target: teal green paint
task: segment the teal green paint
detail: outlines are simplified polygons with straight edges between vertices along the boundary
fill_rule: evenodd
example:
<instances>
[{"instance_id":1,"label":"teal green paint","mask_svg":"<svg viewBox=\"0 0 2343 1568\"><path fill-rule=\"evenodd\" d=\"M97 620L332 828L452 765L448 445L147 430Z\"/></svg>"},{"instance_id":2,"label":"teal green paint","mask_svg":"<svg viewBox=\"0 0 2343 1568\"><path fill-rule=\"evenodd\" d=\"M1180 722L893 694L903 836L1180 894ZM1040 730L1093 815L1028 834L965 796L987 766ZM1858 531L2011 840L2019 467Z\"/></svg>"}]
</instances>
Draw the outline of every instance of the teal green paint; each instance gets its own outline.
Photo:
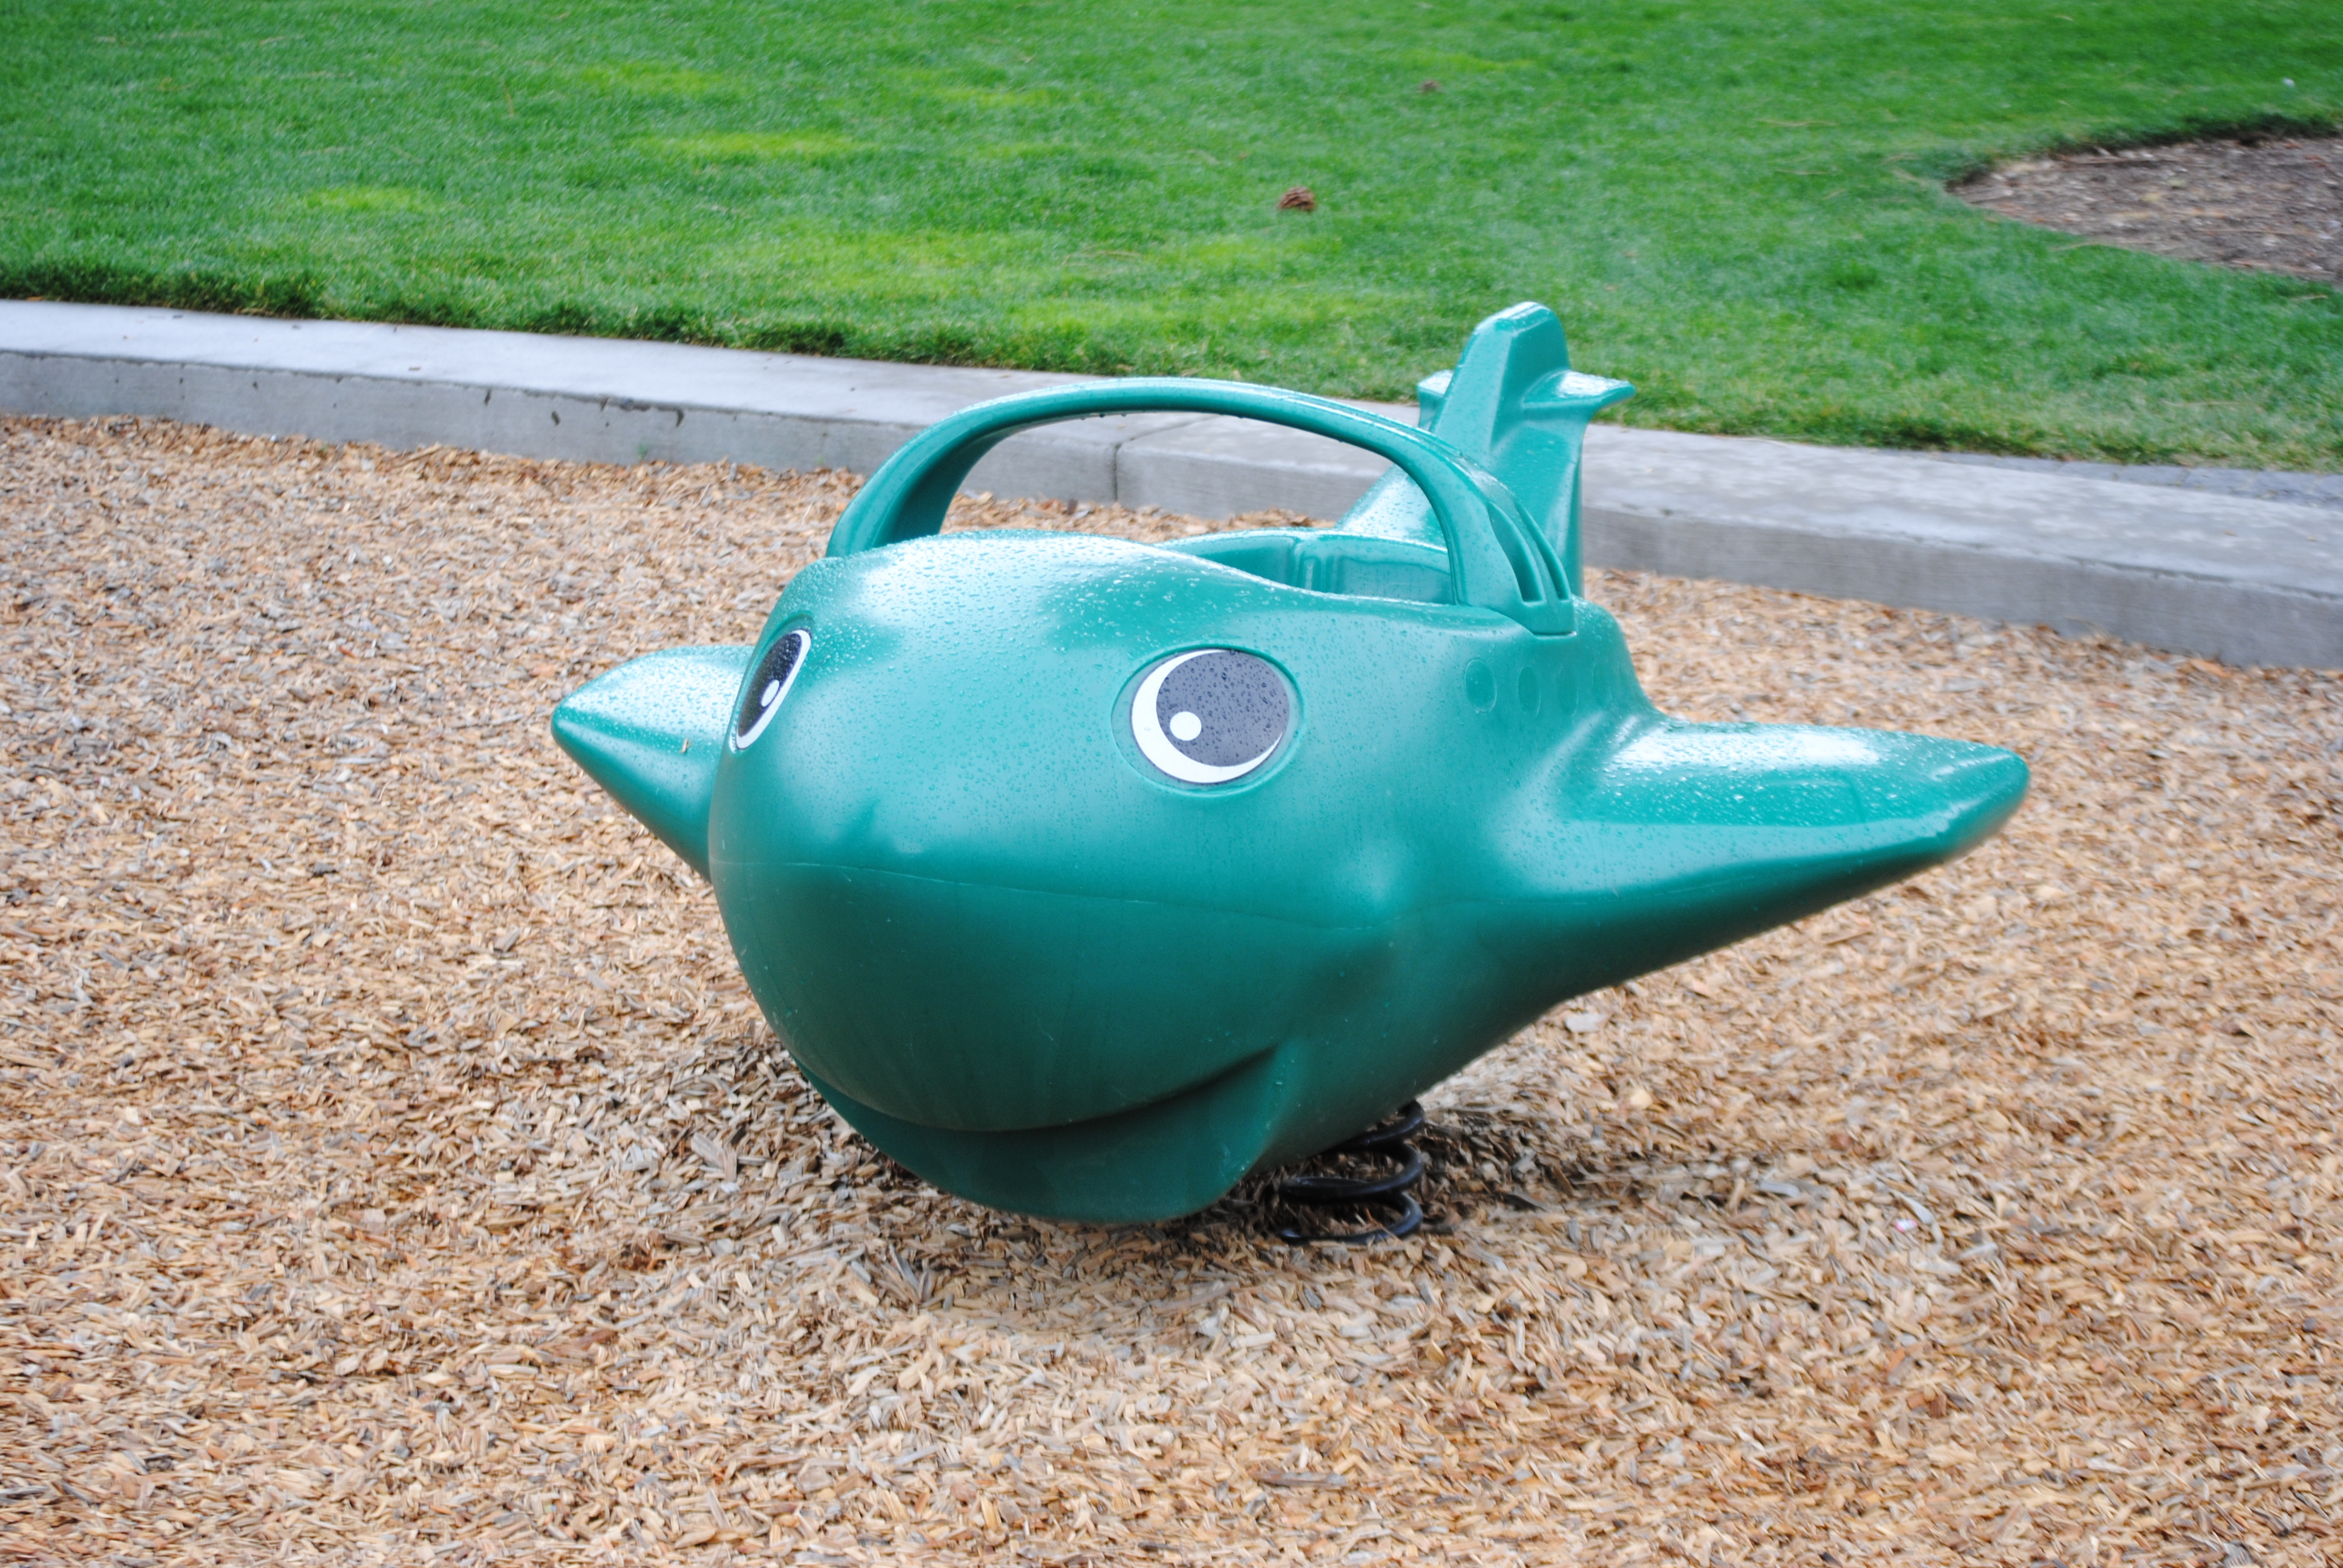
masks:
<instances>
[{"instance_id":1,"label":"teal green paint","mask_svg":"<svg viewBox=\"0 0 2343 1568\"><path fill-rule=\"evenodd\" d=\"M1498 473L1546 537L1574 594L1583 587L1582 546L1578 524L1581 451L1585 428L1594 415L1633 395L1628 383L1571 372L1564 330L1554 314L1542 306L1523 305L1493 317L1474 330L1454 371L1440 371L1417 385L1420 417L1431 432ZM1401 476L1386 477L1344 521L1349 531L1433 541L1426 529L1424 497Z\"/></svg>"},{"instance_id":2,"label":"teal green paint","mask_svg":"<svg viewBox=\"0 0 2343 1568\"><path fill-rule=\"evenodd\" d=\"M1026 428L1069 418L1132 411L1170 410L1254 418L1351 442L1393 462L1396 477L1380 483L1404 485L1426 519L1413 530L1426 547L1442 548L1450 586L1442 598L1493 611L1543 635L1565 635L1574 628L1572 598L1556 547L1576 539L1566 483L1536 519L1474 457L1492 453L1513 457L1520 473L1548 483L1574 470L1584 421L1551 450L1485 447L1483 452L1375 415L1298 393L1239 384L1166 378L1136 379L1062 388L983 404L946 419L914 438L877 472L840 518L828 549L831 559L936 532L966 473L997 443ZM1334 568L1353 558L1383 560L1389 551L1327 548L1325 537L1287 540L1293 555L1322 554ZM1559 397L1564 369L1517 392ZM1475 334L1476 345L1501 328L1491 326ZM1624 383L1599 384L1624 396ZM1240 534L1234 548L1253 543ZM1282 577L1302 569L1289 564Z\"/></svg>"},{"instance_id":3,"label":"teal green paint","mask_svg":"<svg viewBox=\"0 0 2343 1568\"><path fill-rule=\"evenodd\" d=\"M1803 727L1684 724L1644 698L1613 618L1555 586L1573 529L1579 412L1616 385L1569 380L1545 313L1517 307L1476 332L1434 417L1464 443L1293 393L1218 383L1110 383L1007 398L946 419L889 459L838 523L828 556L791 581L755 648L680 650L621 666L563 703L554 728L574 758L710 879L737 959L764 1013L827 1100L878 1145L934 1183L991 1206L1082 1221L1139 1221L1193 1211L1252 1171L1322 1149L1447 1076L1560 1002L1794 920L1966 852L2000 826L2024 793L2026 767L2007 750L1936 738ZM1391 532L1276 530L1161 548L1062 533L933 532L956 482L990 443L1037 423L1141 406L1245 413L1350 439L1402 464L1410 480L1363 501L1359 519ZM1183 783L1150 760L1194 712L1161 717L1187 655L1215 682L1182 689L1215 726L1269 712L1270 748L1229 782ZM762 712L740 678L795 633L807 638L760 729L737 749L735 714Z\"/></svg>"},{"instance_id":4,"label":"teal green paint","mask_svg":"<svg viewBox=\"0 0 2343 1568\"><path fill-rule=\"evenodd\" d=\"M720 647L677 648L643 656L602 677L559 705L554 723L559 742L621 805L704 877L709 872L708 824L718 759L724 745L727 721L743 676L746 648Z\"/></svg>"},{"instance_id":5,"label":"teal green paint","mask_svg":"<svg viewBox=\"0 0 2343 1568\"><path fill-rule=\"evenodd\" d=\"M2343 297L2326 286L2088 246L1963 206L1937 182L1978 160L2216 126L2332 123L2343 110L2343 7L2325 0L1688 0L1477 5L1373 0L1331 8L1201 0L824 0L824 5L473 0L213 0L199 7L60 0L0 5L0 294L682 340L900 360L1246 380L1343 397L1402 399L1493 308L1540 297L1564 312L1582 358L1641 388L1623 417L1668 427L1852 443L2296 467L2343 466ZM1317 212L1278 213L1281 191L1311 186Z\"/></svg>"}]
</instances>

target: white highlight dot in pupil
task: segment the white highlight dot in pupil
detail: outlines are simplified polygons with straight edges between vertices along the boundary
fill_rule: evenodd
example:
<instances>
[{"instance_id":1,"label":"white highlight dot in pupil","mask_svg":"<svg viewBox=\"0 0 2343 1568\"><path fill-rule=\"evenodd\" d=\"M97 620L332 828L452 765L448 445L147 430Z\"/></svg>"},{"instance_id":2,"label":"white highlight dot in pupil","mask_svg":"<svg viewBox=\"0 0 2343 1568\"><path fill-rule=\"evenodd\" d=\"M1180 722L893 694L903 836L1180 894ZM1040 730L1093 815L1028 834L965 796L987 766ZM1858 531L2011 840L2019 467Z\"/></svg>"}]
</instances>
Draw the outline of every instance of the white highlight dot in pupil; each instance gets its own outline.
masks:
<instances>
[{"instance_id":1,"label":"white highlight dot in pupil","mask_svg":"<svg viewBox=\"0 0 2343 1568\"><path fill-rule=\"evenodd\" d=\"M759 708L769 707L777 699L780 690L780 682L777 680L768 681L759 697Z\"/></svg>"},{"instance_id":2,"label":"white highlight dot in pupil","mask_svg":"<svg viewBox=\"0 0 2343 1568\"><path fill-rule=\"evenodd\" d=\"M1202 727L1200 718L1192 712L1182 711L1173 716L1168 727L1169 732L1176 739L1183 742L1194 740L1201 733Z\"/></svg>"}]
</instances>

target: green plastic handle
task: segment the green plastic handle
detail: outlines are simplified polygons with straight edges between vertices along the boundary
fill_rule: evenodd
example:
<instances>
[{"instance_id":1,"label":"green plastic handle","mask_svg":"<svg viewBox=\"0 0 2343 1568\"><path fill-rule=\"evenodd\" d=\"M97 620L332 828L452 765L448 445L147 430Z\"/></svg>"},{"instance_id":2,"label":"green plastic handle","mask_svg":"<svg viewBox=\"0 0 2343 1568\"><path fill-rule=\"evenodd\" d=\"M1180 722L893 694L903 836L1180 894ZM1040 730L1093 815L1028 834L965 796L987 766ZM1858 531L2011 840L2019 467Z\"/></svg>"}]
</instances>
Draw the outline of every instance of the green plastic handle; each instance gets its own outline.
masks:
<instances>
[{"instance_id":1,"label":"green plastic handle","mask_svg":"<svg viewBox=\"0 0 2343 1568\"><path fill-rule=\"evenodd\" d=\"M1450 557L1456 601L1500 613L1543 635L1567 634L1575 626L1573 604L1550 546L1502 482L1446 442L1421 429L1328 399L1251 384L1179 377L1152 377L1100 382L1020 394L973 406L935 424L897 450L872 476L833 528L825 554L834 558L936 533L968 473L996 444L1029 428L1073 418L1157 410L1240 417L1283 426L1356 445L1400 467L1428 498Z\"/></svg>"}]
</instances>

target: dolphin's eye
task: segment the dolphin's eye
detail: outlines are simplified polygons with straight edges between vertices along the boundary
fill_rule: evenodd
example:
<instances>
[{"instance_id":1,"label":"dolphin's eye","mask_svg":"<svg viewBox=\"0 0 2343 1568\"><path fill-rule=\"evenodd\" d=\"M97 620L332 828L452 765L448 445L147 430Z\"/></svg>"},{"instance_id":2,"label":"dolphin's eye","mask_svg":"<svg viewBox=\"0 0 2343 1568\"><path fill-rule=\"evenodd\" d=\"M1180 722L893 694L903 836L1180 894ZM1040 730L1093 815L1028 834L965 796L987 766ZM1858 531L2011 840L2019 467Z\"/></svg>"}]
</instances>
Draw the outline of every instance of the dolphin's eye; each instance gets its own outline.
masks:
<instances>
[{"instance_id":1,"label":"dolphin's eye","mask_svg":"<svg viewBox=\"0 0 2343 1568\"><path fill-rule=\"evenodd\" d=\"M757 739L779 707L802 664L810 636L803 629L792 629L773 642L766 651L744 689L732 741L734 749L745 749Z\"/></svg>"},{"instance_id":2,"label":"dolphin's eye","mask_svg":"<svg viewBox=\"0 0 2343 1568\"><path fill-rule=\"evenodd\" d=\"M1131 719L1133 739L1145 759L1172 779L1194 785L1232 781L1258 769L1281 745L1290 725L1290 700L1285 682L1271 664L1251 654L1231 649L1204 649L1174 656L1152 667L1134 692Z\"/></svg>"}]
</instances>

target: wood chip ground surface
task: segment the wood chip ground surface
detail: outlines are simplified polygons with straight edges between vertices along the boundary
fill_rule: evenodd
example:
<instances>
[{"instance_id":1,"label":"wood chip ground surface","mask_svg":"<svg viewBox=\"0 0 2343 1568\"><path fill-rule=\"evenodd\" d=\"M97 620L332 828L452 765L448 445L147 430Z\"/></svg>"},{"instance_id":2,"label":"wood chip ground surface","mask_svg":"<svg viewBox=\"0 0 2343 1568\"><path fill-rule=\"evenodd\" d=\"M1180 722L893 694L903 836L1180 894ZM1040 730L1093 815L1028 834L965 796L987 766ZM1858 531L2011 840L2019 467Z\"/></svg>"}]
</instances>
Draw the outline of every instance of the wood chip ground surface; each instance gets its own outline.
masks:
<instances>
[{"instance_id":1,"label":"wood chip ground surface","mask_svg":"<svg viewBox=\"0 0 2343 1568\"><path fill-rule=\"evenodd\" d=\"M1435 1235L1362 1250L1285 1248L1242 1200L1178 1226L1110 1231L1027 1222L937 1194L879 1160L808 1093L741 990L707 892L558 755L545 723L557 699L618 659L673 643L746 640L855 483L717 467L625 469L239 438L158 423L0 423L0 1558L43 1563L2318 1563L2343 1556L2337 1041L2343 683L1750 588L1595 573L1662 704L1689 715L1898 726L2011 744L2033 761L2036 792L2006 833L1966 861L1801 925L1563 1009L1433 1097ZM970 501L959 522L1074 527L1154 538L1202 524Z\"/></svg>"}]
</instances>

